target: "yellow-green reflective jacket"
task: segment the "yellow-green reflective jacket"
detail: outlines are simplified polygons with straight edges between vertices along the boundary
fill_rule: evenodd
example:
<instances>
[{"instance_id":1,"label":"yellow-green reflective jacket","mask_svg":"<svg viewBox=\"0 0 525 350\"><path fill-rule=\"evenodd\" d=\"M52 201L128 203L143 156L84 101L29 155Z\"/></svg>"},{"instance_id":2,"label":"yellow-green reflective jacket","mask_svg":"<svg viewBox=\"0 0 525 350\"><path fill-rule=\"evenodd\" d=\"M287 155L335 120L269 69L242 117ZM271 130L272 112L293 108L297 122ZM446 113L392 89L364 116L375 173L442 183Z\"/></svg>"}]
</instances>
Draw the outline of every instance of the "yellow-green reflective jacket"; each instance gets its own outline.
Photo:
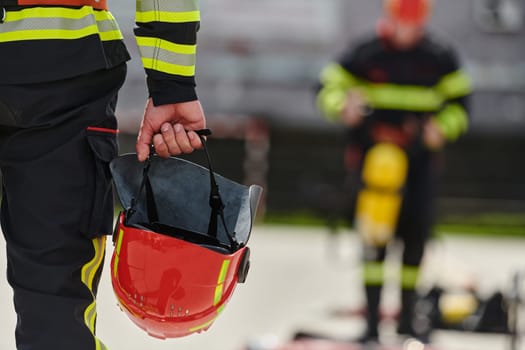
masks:
<instances>
[{"instance_id":1,"label":"yellow-green reflective jacket","mask_svg":"<svg viewBox=\"0 0 525 350\"><path fill-rule=\"evenodd\" d=\"M59 6L41 5L21 6L11 4L12 0L0 0L0 10L4 15L0 24L0 65L4 67L0 84L23 84L64 79L103 69L110 69L130 59L129 55L123 41L123 36L115 19L109 11L88 6ZM194 84L196 45L196 35L200 21L200 14L197 0L137 0L135 21L137 25L134 31L143 64L147 74L150 94L159 103L177 102L195 99Z\"/></svg>"},{"instance_id":2,"label":"yellow-green reflective jacket","mask_svg":"<svg viewBox=\"0 0 525 350\"><path fill-rule=\"evenodd\" d=\"M447 139L454 140L468 129L467 97L471 92L470 78L460 68L453 50L427 37L415 47L406 51L395 50L378 37L365 41L342 55L341 59L325 66L320 75L320 86L317 98L317 104L319 109L327 119L336 120L340 118L348 92L354 90L361 92L367 103L379 120L398 122L408 115L433 115Z\"/></svg>"}]
</instances>

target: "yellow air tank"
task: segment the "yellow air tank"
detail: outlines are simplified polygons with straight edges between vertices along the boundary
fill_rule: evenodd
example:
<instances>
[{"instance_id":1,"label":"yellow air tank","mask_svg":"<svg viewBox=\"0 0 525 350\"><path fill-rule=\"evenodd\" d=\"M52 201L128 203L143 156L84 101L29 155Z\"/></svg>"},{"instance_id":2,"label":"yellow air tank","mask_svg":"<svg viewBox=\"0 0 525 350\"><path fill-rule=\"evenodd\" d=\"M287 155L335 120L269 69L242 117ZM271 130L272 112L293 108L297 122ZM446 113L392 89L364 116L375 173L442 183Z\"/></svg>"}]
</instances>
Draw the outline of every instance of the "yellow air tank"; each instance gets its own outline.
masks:
<instances>
[{"instance_id":1,"label":"yellow air tank","mask_svg":"<svg viewBox=\"0 0 525 350\"><path fill-rule=\"evenodd\" d=\"M355 220L356 228L367 244L375 246L384 246L389 242L395 231L402 201L402 189L405 183L408 169L408 159L406 153L399 146L389 143L379 143L370 149L365 156L362 172L362 178L364 187L358 194Z\"/></svg>"}]
</instances>

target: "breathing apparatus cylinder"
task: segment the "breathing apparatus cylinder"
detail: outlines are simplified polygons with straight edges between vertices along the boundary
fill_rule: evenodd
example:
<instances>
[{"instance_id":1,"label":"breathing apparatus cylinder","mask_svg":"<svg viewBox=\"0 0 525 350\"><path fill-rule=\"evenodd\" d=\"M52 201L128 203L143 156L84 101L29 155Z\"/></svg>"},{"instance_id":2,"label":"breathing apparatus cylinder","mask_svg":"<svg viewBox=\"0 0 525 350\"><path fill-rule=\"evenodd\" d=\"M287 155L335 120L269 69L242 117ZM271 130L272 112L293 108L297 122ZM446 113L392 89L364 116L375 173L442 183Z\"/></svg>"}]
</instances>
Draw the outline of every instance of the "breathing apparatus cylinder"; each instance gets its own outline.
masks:
<instances>
[{"instance_id":1,"label":"breathing apparatus cylinder","mask_svg":"<svg viewBox=\"0 0 525 350\"><path fill-rule=\"evenodd\" d=\"M402 201L402 190L406 180L408 165L408 158L403 149L396 145L389 143L377 143L365 155L362 173L363 188L358 192L355 220L355 227L364 240L366 244L378 247L385 246L391 239L395 231Z\"/></svg>"}]
</instances>

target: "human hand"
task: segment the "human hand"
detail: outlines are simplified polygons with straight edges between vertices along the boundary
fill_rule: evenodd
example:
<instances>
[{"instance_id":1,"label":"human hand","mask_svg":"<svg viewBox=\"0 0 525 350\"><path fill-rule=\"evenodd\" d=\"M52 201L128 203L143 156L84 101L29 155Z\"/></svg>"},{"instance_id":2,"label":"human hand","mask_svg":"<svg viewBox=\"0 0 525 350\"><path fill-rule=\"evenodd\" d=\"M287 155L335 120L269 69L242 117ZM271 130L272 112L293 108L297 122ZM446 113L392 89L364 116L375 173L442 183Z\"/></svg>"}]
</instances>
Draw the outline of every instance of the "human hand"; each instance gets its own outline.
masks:
<instances>
[{"instance_id":1,"label":"human hand","mask_svg":"<svg viewBox=\"0 0 525 350\"><path fill-rule=\"evenodd\" d=\"M342 113L341 118L343 124L350 127L355 127L362 123L363 119L367 113L366 110L366 102L364 96L360 92L355 90L351 90L348 94L345 103Z\"/></svg>"},{"instance_id":2,"label":"human hand","mask_svg":"<svg viewBox=\"0 0 525 350\"><path fill-rule=\"evenodd\" d=\"M194 150L202 147L199 136L193 131L205 128L206 124L205 116L199 100L155 106L149 98L146 104L144 115L141 124L136 144L136 149L138 160L142 162L149 156L150 150L150 145L153 143L157 154L163 158L184 153L190 153Z\"/></svg>"},{"instance_id":3,"label":"human hand","mask_svg":"<svg viewBox=\"0 0 525 350\"><path fill-rule=\"evenodd\" d=\"M437 121L431 118L423 125L423 132L422 139L423 137L423 142L428 149L435 151L442 149L446 143L446 139L437 122Z\"/></svg>"}]
</instances>

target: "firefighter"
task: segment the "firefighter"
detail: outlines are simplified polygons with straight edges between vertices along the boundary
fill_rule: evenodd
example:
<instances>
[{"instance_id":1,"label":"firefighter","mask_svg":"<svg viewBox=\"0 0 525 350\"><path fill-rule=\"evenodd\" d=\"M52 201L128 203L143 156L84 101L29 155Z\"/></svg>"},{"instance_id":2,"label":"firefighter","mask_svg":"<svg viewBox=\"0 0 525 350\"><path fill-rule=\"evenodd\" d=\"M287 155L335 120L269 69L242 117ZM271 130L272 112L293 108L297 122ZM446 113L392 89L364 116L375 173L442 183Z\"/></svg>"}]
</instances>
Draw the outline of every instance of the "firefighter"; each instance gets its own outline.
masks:
<instances>
[{"instance_id":1,"label":"firefighter","mask_svg":"<svg viewBox=\"0 0 525 350\"><path fill-rule=\"evenodd\" d=\"M107 348L95 335L97 289L104 260L106 236L112 232L113 198L108 163L118 155L115 109L119 89L124 82L129 56L116 21L109 11L105 0L0 0L0 64L3 68L0 79L0 165L3 181L1 223L7 249L7 279L14 292L14 305L17 316L15 335L17 350L101 350ZM205 117L195 91L194 73L195 69L196 39L200 18L197 0L181 0L165 1L143 0L137 2L135 36L147 77L149 92L136 146L138 158L142 162L148 157L151 143L161 157L189 152L201 146L199 136L192 131L205 128Z\"/></svg>"},{"instance_id":2,"label":"firefighter","mask_svg":"<svg viewBox=\"0 0 525 350\"><path fill-rule=\"evenodd\" d=\"M363 238L363 276L367 305L367 329L360 341L379 341L379 313L380 297L384 279L384 262L388 243L395 237L403 242L402 265L400 273L401 308L397 330L400 334L423 337L413 316L417 282L425 245L432 226L432 206L437 174L438 156L446 143L454 141L467 130L469 120L467 108L467 99L471 89L469 78L459 65L456 53L451 47L431 36L425 29L431 10L430 0L385 0L383 14L377 24L376 33L343 53L339 59L326 65L320 75L320 85L317 96L318 108L328 120L340 122L348 129L348 140L345 158L346 167L349 173L358 173L358 192L352 217L355 226Z\"/></svg>"}]
</instances>

